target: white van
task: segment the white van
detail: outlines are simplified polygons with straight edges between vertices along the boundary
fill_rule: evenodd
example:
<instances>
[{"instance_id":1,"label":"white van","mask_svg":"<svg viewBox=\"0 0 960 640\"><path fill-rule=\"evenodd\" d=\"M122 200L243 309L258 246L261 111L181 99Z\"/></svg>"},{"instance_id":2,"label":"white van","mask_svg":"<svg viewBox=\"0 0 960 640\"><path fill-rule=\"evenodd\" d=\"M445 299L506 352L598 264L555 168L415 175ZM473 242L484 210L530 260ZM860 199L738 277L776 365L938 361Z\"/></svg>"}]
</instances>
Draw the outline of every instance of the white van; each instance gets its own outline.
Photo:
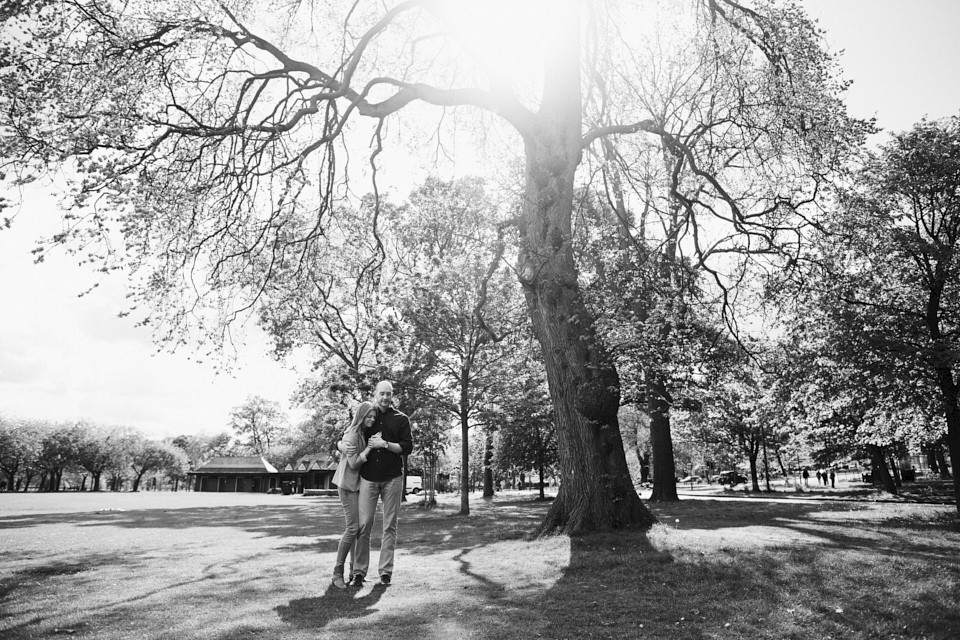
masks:
<instances>
[{"instance_id":1,"label":"white van","mask_svg":"<svg viewBox=\"0 0 960 640\"><path fill-rule=\"evenodd\" d=\"M405 492L408 493L419 494L423 489L422 476L407 475L406 477Z\"/></svg>"}]
</instances>

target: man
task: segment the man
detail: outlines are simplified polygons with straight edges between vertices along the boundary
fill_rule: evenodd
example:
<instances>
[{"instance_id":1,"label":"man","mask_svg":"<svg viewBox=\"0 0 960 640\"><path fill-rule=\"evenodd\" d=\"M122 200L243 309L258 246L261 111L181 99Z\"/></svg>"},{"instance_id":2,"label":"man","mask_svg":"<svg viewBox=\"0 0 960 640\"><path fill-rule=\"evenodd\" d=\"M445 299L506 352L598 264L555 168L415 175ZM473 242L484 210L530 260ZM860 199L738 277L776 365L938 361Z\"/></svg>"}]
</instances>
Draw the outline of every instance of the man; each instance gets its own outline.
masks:
<instances>
[{"instance_id":1,"label":"man","mask_svg":"<svg viewBox=\"0 0 960 640\"><path fill-rule=\"evenodd\" d=\"M402 457L410 454L412 450L412 437L410 423L407 416L393 408L393 387L389 381L381 381L375 386L374 401L377 415L372 426L364 429L364 436L371 450L360 469L359 510L360 531L358 535L353 580L354 587L362 586L369 568L370 536L375 516L378 500L382 500L383 526L378 569L381 583L387 585L391 584L395 554L398 518L403 489L403 476Z\"/></svg>"}]
</instances>

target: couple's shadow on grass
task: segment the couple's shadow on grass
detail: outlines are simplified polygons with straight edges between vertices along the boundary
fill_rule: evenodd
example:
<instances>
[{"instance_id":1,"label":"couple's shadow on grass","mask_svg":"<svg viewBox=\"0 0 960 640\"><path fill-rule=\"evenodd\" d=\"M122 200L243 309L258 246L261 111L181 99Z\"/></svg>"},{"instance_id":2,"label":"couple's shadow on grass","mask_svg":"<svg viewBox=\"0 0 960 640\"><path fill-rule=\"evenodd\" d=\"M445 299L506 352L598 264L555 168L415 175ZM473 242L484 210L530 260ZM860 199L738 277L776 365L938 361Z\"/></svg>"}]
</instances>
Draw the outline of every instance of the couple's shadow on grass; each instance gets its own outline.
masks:
<instances>
[{"instance_id":1,"label":"couple's shadow on grass","mask_svg":"<svg viewBox=\"0 0 960 640\"><path fill-rule=\"evenodd\" d=\"M326 590L321 596L291 600L289 604L278 606L276 610L281 620L296 627L303 628L323 628L332 621L339 620L361 619L375 612L374 607L379 601L388 587L379 583L374 585L370 590L364 589L359 591L351 587L344 590L338 589L327 582Z\"/></svg>"}]
</instances>

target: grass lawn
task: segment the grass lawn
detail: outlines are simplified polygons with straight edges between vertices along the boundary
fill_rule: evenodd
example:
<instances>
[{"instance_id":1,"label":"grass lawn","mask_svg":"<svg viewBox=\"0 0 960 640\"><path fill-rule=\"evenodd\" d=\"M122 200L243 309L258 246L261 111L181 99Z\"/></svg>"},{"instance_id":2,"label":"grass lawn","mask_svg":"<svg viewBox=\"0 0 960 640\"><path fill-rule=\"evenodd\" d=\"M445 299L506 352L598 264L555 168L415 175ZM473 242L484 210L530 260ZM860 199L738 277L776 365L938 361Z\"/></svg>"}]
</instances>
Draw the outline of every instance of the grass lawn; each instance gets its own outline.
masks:
<instances>
[{"instance_id":1,"label":"grass lawn","mask_svg":"<svg viewBox=\"0 0 960 640\"><path fill-rule=\"evenodd\" d=\"M646 534L628 533L526 540L525 535L547 508L527 493L505 492L492 501L473 499L471 517L455 516L460 498L446 495L434 511L406 504L401 513L399 549L392 586L370 583L361 590L338 591L328 584L343 519L335 499L277 495L170 493L110 494L0 494L0 638L262 638L284 640L335 638L436 640L570 638L773 639L960 639L960 531L953 506L710 498L653 506L661 522ZM378 535L370 558L376 563Z\"/></svg>"}]
</instances>

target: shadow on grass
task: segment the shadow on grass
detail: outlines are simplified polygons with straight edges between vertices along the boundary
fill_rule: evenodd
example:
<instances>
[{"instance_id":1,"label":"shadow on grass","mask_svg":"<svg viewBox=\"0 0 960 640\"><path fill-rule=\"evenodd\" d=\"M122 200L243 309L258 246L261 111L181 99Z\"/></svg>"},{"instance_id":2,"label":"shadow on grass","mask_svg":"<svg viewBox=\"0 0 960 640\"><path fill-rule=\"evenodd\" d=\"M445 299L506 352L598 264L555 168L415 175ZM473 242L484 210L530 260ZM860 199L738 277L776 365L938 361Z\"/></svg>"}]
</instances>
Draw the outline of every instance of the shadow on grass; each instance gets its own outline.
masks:
<instances>
[{"instance_id":1,"label":"shadow on grass","mask_svg":"<svg viewBox=\"0 0 960 640\"><path fill-rule=\"evenodd\" d=\"M491 529L487 519L498 507L461 519L459 544L476 546L454 555L461 574L473 583L462 594L476 597L475 604L463 604L465 624L459 631L462 637L501 639L528 637L583 639L671 638L690 640L733 637L806 639L816 637L952 640L960 636L960 562L954 530L937 516L926 519L937 527L917 529L917 520L873 514L864 522L863 505L755 503L735 508L727 501L700 501L653 506L662 520L670 519L670 528L711 538L712 548L695 544L672 551L658 548L647 534L625 532L571 537L569 562L554 585L531 596L517 594L487 575L488 567L471 560L471 552L491 537L514 538L508 526ZM778 529L783 537L776 544L725 548L720 535L748 538L766 529ZM539 520L545 506L508 501L514 528ZM421 627L401 637L422 637L436 622L421 618ZM797 543L802 533L814 542ZM534 541L528 552L537 553ZM870 538L859 535L867 528Z\"/></svg>"},{"instance_id":2,"label":"shadow on grass","mask_svg":"<svg viewBox=\"0 0 960 640\"><path fill-rule=\"evenodd\" d=\"M178 600L185 584L169 579L84 617L91 630L78 636L120 638L133 618L145 621L127 637L249 637L290 640L349 637L353 640L441 638L504 640L519 638L602 639L674 638L680 640L749 637L756 640L825 638L943 639L960 637L960 563L956 531L944 526L923 530L918 519L879 516L858 505L713 501L693 501L649 506L669 525L652 534L625 532L530 541L524 537L542 518L548 506L536 501L509 500L476 505L469 517L405 506L400 516L400 563L395 586L342 592L328 585L319 597L309 593L317 567L285 562L284 580L260 579L265 568L246 558L226 556L246 569L238 575L195 576L189 613ZM269 536L296 538L324 533L328 539L301 545L313 552L333 552L343 521L338 504L332 501L279 506L250 506L51 515L15 519L23 526L65 522L81 527L150 528L180 531L193 527L228 527ZM0 584L0 604L63 587L62 582L82 577L91 561L36 566ZM48 614L39 607L23 611L9 638L34 637L42 630L35 617ZM716 542L725 536L745 539L773 529L783 542L732 549ZM170 635L164 604L184 613L176 635ZM232 607L237 620L214 620L223 607ZM37 582L33 592L18 592L20 580ZM710 544L699 544L684 536L699 536ZM223 624L202 635L210 621Z\"/></svg>"},{"instance_id":3,"label":"shadow on grass","mask_svg":"<svg viewBox=\"0 0 960 640\"><path fill-rule=\"evenodd\" d=\"M675 551L659 550L645 534L613 533L571 538L571 560L563 576L536 605L543 609L547 624L545 638L668 638L696 640L725 637L808 639L812 637L952 639L960 637L960 559L957 555L957 539L949 525L916 530L917 519L878 518L865 522L859 516L863 508L857 505L756 503L737 508L724 501L690 501L650 506L680 540L706 539L716 546L721 534L743 540L766 528L777 528L786 535L779 545L731 548L683 542ZM791 544L791 534L808 534L816 544ZM869 527L869 540L858 534ZM933 515L928 521L939 524L941 518Z\"/></svg>"},{"instance_id":4,"label":"shadow on grass","mask_svg":"<svg viewBox=\"0 0 960 640\"><path fill-rule=\"evenodd\" d=\"M113 526L136 529L141 528L182 529L197 527L233 527L270 535L285 536L303 535L304 527L314 525L317 515L328 517L335 515L342 519L338 504L335 508L318 510L305 506L292 507L287 505L269 506L230 505L176 509L109 510L90 512L23 515L0 518L0 529L35 527L53 524L72 524L84 527Z\"/></svg>"},{"instance_id":5,"label":"shadow on grass","mask_svg":"<svg viewBox=\"0 0 960 640\"><path fill-rule=\"evenodd\" d=\"M15 571L10 575L0 579L0 603L15 594L22 596L45 588L50 580L62 576L73 576L102 566L108 563L128 565L132 563L118 560L116 554L101 554L86 558L82 561L54 561ZM0 618L5 617L4 612L0 610Z\"/></svg>"},{"instance_id":6,"label":"shadow on grass","mask_svg":"<svg viewBox=\"0 0 960 640\"><path fill-rule=\"evenodd\" d=\"M672 638L680 640L727 637L808 639L813 637L856 638L911 638L944 639L960 637L960 619L956 591L949 591L960 575L957 560L946 566L940 560L948 550L940 546L937 558L908 549L894 561L895 550L852 558L837 547L848 538L831 531L832 545L773 549L667 553L653 548L645 536L603 535L573 539L570 566L542 603L549 620L547 638ZM592 621L591 629L582 635L574 631L577 620Z\"/></svg>"},{"instance_id":7,"label":"shadow on grass","mask_svg":"<svg viewBox=\"0 0 960 640\"><path fill-rule=\"evenodd\" d=\"M282 621L297 628L308 630L321 630L333 621L356 620L370 615L375 612L374 607L379 601L388 587L376 583L371 590L364 593L358 593L352 587L342 591L329 584L326 592L319 597L295 599L288 604L276 608L277 614Z\"/></svg>"},{"instance_id":8,"label":"shadow on grass","mask_svg":"<svg viewBox=\"0 0 960 640\"><path fill-rule=\"evenodd\" d=\"M241 530L263 536L283 538L326 537L318 543L293 544L287 550L302 548L318 551L335 550L344 525L344 519L339 503L331 500L297 505L258 506L217 506L175 509L108 510L93 512L63 513L0 517L0 530L59 525L74 525L82 528L115 527L126 529L146 529L179 530L222 527ZM405 505L401 514L401 526L404 530L404 544L423 545L439 549L456 548L455 534L463 528L491 527L495 530L521 530L538 520L539 514L530 512L521 505L474 517L459 518L441 510L424 511L415 505ZM373 531L376 541L381 524L379 509Z\"/></svg>"},{"instance_id":9,"label":"shadow on grass","mask_svg":"<svg viewBox=\"0 0 960 640\"><path fill-rule=\"evenodd\" d=\"M899 515L874 515L865 520L862 515L866 509L883 509L882 505L837 502L809 503L709 500L698 500L650 505L662 521L678 531L710 531L725 530L736 541L747 543L751 538L764 535L761 527L778 529L784 533L782 542L762 545L776 547L807 545L815 545L836 550L857 550L880 556L897 558L909 555L919 559L936 560L956 560L956 547L929 540L930 536L917 537L910 532L960 532L960 525L952 514L934 510L906 517Z\"/></svg>"},{"instance_id":10,"label":"shadow on grass","mask_svg":"<svg viewBox=\"0 0 960 640\"><path fill-rule=\"evenodd\" d=\"M50 616L52 612L41 606L32 604L41 602L44 596L59 589L66 581L78 588L96 589L101 587L96 577L89 577L105 567L120 567L133 570L141 565L139 559L110 553L91 555L77 561L66 561L56 560L33 565L13 572L0 580L0 627L4 640L38 637L38 630ZM12 603L18 603L19 612L13 613ZM10 624L6 621L19 617L17 622Z\"/></svg>"}]
</instances>

